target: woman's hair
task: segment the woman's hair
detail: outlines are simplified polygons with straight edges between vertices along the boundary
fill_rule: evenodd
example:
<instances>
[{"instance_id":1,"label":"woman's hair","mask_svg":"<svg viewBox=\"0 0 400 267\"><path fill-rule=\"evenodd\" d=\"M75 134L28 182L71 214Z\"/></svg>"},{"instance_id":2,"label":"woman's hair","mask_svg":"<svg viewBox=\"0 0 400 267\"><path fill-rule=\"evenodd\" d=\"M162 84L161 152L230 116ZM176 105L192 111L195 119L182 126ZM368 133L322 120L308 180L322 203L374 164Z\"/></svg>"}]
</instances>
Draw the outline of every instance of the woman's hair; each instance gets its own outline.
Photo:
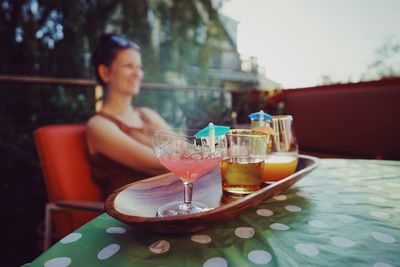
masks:
<instances>
[{"instance_id":1,"label":"woman's hair","mask_svg":"<svg viewBox=\"0 0 400 267\"><path fill-rule=\"evenodd\" d=\"M117 35L112 33L106 33L101 35L99 39L95 49L92 55L91 61L95 71L96 78L99 83L104 86L105 85L100 76L98 70L99 65L103 64L108 67L109 67L119 51L124 49L131 48L136 51L140 52L140 47L135 43Z\"/></svg>"}]
</instances>

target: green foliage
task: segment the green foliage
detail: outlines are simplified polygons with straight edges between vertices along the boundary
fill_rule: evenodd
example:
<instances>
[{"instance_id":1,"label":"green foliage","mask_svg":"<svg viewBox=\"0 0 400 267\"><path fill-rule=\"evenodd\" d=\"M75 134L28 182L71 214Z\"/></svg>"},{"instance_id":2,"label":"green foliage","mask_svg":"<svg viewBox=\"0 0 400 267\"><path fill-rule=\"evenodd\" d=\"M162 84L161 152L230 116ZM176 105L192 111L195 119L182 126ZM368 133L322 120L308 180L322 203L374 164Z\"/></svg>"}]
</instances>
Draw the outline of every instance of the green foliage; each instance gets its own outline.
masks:
<instances>
[{"instance_id":1,"label":"green foliage","mask_svg":"<svg viewBox=\"0 0 400 267\"><path fill-rule=\"evenodd\" d=\"M229 95L225 95L224 93L212 92L207 92L185 91L181 90L175 91L152 91L148 90L143 92L134 100L137 105L151 107L159 112L171 126L181 128L202 128L210 122L223 125L230 124L232 122L228 119L231 112Z\"/></svg>"},{"instance_id":2,"label":"green foliage","mask_svg":"<svg viewBox=\"0 0 400 267\"><path fill-rule=\"evenodd\" d=\"M77 78L94 78L90 64L90 54L94 47L99 36L104 32L115 32L135 41L141 46L146 82L164 82L164 71L173 71L187 76L187 66L196 65L206 69L211 40L218 38L219 21L216 10L211 6L211 0L180 1L176 0L90 0L0 0L0 48L2 52L0 63L0 74L9 74ZM43 218L46 195L32 134L37 127L48 124L65 123L84 123L94 111L93 89L52 85L5 84L3 81L0 85L0 157L3 173L0 185L2 203L10 203L5 209L7 220L2 228L16 230L6 233L7 247L3 254L8 256L15 255L13 259L3 258L2 263L8 266L18 266L30 261L40 253L40 237L36 232ZM147 91L136 100L139 104L154 107L174 126L193 126L205 122L223 123L225 114L230 110L221 107L224 98L219 95L191 92ZM190 78L198 84L208 84L207 78L205 74L201 79L197 77ZM17 246L20 253L14 253Z\"/></svg>"},{"instance_id":3,"label":"green foliage","mask_svg":"<svg viewBox=\"0 0 400 267\"><path fill-rule=\"evenodd\" d=\"M376 50L376 58L373 63L369 64L367 71L362 75L362 79L366 80L395 77L400 75L400 38L394 38L389 40Z\"/></svg>"},{"instance_id":4,"label":"green foliage","mask_svg":"<svg viewBox=\"0 0 400 267\"><path fill-rule=\"evenodd\" d=\"M64 1L38 0L16 1L2 0L0 12L0 46L5 52L5 59L0 62L0 74L32 74L46 76L77 77L91 77L90 54L93 49L98 38L103 32L113 31L137 42L142 48L144 67L146 82L164 82L164 71L173 71L186 75L187 68L190 64L206 67L209 55L207 51L210 41L220 36L223 32L216 9L212 7L211 0L182 1L176 0L151 0L147 1L137 0L122 0L118 1L104 0L90 1L74 0Z\"/></svg>"},{"instance_id":5,"label":"green foliage","mask_svg":"<svg viewBox=\"0 0 400 267\"><path fill-rule=\"evenodd\" d=\"M250 123L248 116L250 114L262 110L267 113L273 115L282 115L284 112L284 106L283 106L285 95L283 90L277 90L270 91L255 91L255 90L247 92L235 93L233 95L233 104L234 110L237 115L237 123Z\"/></svg>"},{"instance_id":6,"label":"green foliage","mask_svg":"<svg viewBox=\"0 0 400 267\"><path fill-rule=\"evenodd\" d=\"M46 201L46 195L39 163L33 138L33 133L36 128L43 125L62 123L84 123L92 115L94 108L93 89L81 87L71 87L67 88L53 85L47 86L39 85L15 84L1 83L0 92L0 159L2 172L0 184L1 193L0 198L2 203L7 203L3 209L8 219L2 221L2 229L14 229L5 234L8 245L4 254L10 257L15 254L15 258L4 259L4 264L8 266L18 266L31 260L41 252L40 247L41 235L39 229L44 217L44 208ZM17 247L20 252L17 256L14 252Z\"/></svg>"}]
</instances>

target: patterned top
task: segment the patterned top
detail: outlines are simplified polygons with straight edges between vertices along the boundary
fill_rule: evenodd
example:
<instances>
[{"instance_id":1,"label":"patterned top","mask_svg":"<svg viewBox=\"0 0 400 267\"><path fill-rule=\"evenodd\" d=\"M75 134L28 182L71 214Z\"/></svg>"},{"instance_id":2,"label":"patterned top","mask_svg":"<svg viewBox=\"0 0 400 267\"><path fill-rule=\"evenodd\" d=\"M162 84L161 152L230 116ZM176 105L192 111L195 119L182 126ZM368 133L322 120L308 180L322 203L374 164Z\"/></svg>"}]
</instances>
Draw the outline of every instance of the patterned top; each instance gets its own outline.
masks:
<instances>
[{"instance_id":1,"label":"patterned top","mask_svg":"<svg viewBox=\"0 0 400 267\"><path fill-rule=\"evenodd\" d=\"M103 190L103 195L104 199L112 192L120 187L129 183L153 176L153 175L141 171L135 170L119 163L99 152L93 155L89 155L88 159L91 169L92 176L96 183L98 183ZM114 123L125 133L135 139L140 139L139 135L153 136L154 128L150 120L141 109L138 109L141 118L145 125L143 128L130 127L123 122L113 116L102 111L101 111L96 114L103 117Z\"/></svg>"}]
</instances>

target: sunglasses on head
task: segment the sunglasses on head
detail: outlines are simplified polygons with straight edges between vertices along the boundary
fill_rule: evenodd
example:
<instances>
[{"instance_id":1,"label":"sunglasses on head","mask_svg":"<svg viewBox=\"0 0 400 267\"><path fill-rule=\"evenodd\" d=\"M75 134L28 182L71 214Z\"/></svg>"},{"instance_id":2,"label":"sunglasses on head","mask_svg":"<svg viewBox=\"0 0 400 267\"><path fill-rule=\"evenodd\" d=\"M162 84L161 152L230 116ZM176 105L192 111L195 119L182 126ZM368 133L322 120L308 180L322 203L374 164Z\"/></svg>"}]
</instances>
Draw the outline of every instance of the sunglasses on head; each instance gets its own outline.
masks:
<instances>
[{"instance_id":1,"label":"sunglasses on head","mask_svg":"<svg viewBox=\"0 0 400 267\"><path fill-rule=\"evenodd\" d=\"M121 37L114 35L112 36L111 37L111 41L112 41L120 46L125 47L131 46L130 45L129 41Z\"/></svg>"},{"instance_id":2,"label":"sunglasses on head","mask_svg":"<svg viewBox=\"0 0 400 267\"><path fill-rule=\"evenodd\" d=\"M109 53L115 50L116 50L128 48L132 48L135 50L140 51L140 47L136 44L122 37L115 35L111 35L104 47L102 49L103 52L100 54L100 58L99 62L102 64L109 64L108 60L112 60L108 58L113 54L111 53L112 54ZM111 49L112 51L109 51Z\"/></svg>"},{"instance_id":3,"label":"sunglasses on head","mask_svg":"<svg viewBox=\"0 0 400 267\"><path fill-rule=\"evenodd\" d=\"M104 62L107 57L109 56L109 52L108 52L110 49L115 50L113 49L127 48L131 46L128 40L125 39L121 37L114 35L112 35L105 45L102 51L104 52L102 53L101 54L101 61L99 62Z\"/></svg>"}]
</instances>

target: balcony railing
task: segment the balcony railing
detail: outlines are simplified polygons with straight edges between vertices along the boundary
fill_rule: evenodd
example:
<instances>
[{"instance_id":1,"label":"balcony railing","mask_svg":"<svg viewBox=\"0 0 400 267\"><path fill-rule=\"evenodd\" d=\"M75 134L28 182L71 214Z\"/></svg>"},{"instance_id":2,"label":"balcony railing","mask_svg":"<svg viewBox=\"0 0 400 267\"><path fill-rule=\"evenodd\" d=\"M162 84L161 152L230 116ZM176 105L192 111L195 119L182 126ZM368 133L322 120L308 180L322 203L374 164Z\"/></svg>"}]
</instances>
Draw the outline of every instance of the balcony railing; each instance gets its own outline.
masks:
<instances>
[{"instance_id":1,"label":"balcony railing","mask_svg":"<svg viewBox=\"0 0 400 267\"><path fill-rule=\"evenodd\" d=\"M248 122L247 114L261 109L272 114L285 113L294 117L300 149L311 153L315 151L334 156L352 156L366 158L400 159L400 143L398 137L400 133L397 115L400 114L400 78L352 84L341 84L275 92L239 92L223 88L200 87L145 83L142 86L142 92L134 98L135 105L148 106L156 110L174 127L201 127L210 122L236 127ZM101 87L91 80L18 76L0 76L0 117L3 131L15 131L15 127L29 127L28 131L39 125L47 123L84 122L97 110L101 107L102 93Z\"/></svg>"},{"instance_id":2,"label":"balcony railing","mask_svg":"<svg viewBox=\"0 0 400 267\"><path fill-rule=\"evenodd\" d=\"M156 110L161 114L174 126L180 127L197 126L206 122L202 120L209 120L215 123L230 123L230 118L232 102L232 93L238 89L221 88L215 87L186 86L154 83L143 83L141 87L142 91L134 100L135 104L142 106L148 106ZM81 101L81 105L94 104L92 112L100 110L104 93L102 87L93 80L64 78L0 75L0 88L18 90L31 88L32 95L43 102L50 101L47 99L40 99L45 90L47 95L56 102L48 106L57 105L66 105L64 108L68 109L68 100L71 107ZM83 111L77 107L76 112ZM56 101L57 95L60 99ZM69 95L74 93L74 97ZM53 93L49 92L54 89Z\"/></svg>"}]
</instances>

